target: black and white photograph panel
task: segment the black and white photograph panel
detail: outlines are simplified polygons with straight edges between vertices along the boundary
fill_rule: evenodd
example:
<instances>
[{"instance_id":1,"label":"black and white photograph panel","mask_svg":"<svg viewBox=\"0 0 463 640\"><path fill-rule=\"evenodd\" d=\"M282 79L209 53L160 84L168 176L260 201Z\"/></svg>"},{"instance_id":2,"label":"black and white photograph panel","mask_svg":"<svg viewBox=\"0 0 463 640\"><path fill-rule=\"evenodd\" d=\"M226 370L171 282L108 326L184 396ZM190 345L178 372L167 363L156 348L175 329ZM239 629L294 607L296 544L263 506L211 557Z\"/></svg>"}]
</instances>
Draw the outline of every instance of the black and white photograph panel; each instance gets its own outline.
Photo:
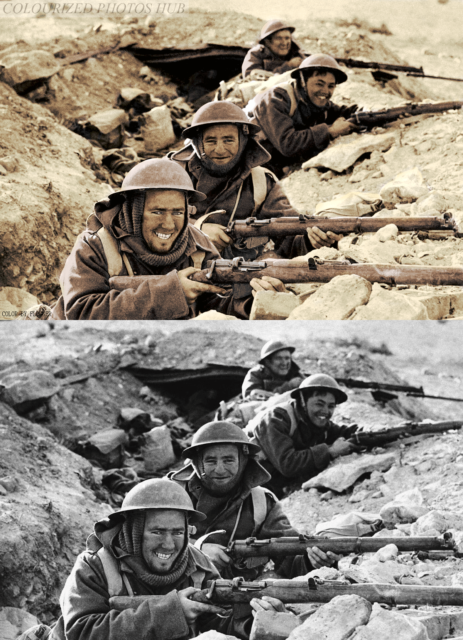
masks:
<instances>
[{"instance_id":1,"label":"black and white photograph panel","mask_svg":"<svg viewBox=\"0 0 463 640\"><path fill-rule=\"evenodd\" d=\"M0 0L0 111L3 119L0 158L0 317L4 319L119 320L240 319L263 320L439 320L463 317L463 205L461 152L463 148L461 0L333 0L306 2L185 0L180 2Z\"/></svg>"},{"instance_id":2,"label":"black and white photograph panel","mask_svg":"<svg viewBox=\"0 0 463 640\"><path fill-rule=\"evenodd\" d=\"M463 561L462 473L463 469L463 365L458 322L274 323L211 323L190 325L168 322L12 322L0 326L0 618L2 639L33 640L123 638L231 640L359 637L386 638L392 629L400 640L458 637L462 627Z\"/></svg>"}]
</instances>

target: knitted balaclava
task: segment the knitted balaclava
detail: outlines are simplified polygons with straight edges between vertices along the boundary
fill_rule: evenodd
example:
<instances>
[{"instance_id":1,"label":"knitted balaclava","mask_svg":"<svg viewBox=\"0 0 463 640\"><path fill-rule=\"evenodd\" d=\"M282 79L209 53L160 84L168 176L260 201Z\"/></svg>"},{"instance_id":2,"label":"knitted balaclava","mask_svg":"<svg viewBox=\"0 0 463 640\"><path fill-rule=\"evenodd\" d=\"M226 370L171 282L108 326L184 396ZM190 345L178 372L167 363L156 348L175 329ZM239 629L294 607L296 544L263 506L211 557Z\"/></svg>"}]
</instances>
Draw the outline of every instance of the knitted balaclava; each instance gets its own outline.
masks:
<instances>
[{"instance_id":1,"label":"knitted balaclava","mask_svg":"<svg viewBox=\"0 0 463 640\"><path fill-rule=\"evenodd\" d=\"M231 492L240 484L244 472L249 458L249 451L247 445L236 445L239 457L239 468L237 473L228 483L222 483L218 486L216 482L205 474L204 465L204 457L207 451L208 447L201 447L194 455L192 459L192 464L196 473L200 479L203 487L211 496L222 496Z\"/></svg>"},{"instance_id":2,"label":"knitted balaclava","mask_svg":"<svg viewBox=\"0 0 463 640\"><path fill-rule=\"evenodd\" d=\"M193 132L191 138L193 147L204 169L211 175L215 177L223 177L230 173L240 163L249 138L249 130L247 125L239 126L237 124L239 135L239 147L238 152L234 158L227 163L221 165L217 164L205 154L204 149L203 138L206 128L202 127Z\"/></svg>"},{"instance_id":3,"label":"knitted balaclava","mask_svg":"<svg viewBox=\"0 0 463 640\"><path fill-rule=\"evenodd\" d=\"M158 574L151 572L143 556L143 538L146 514L146 510L135 510L127 513L121 529L118 534L116 541L116 545L130 558L123 558L135 572L142 581L151 586L160 586L173 584L189 569L194 570L195 563L188 546L189 539L188 524L186 521L185 539L184 544L169 573L165 574Z\"/></svg>"},{"instance_id":4,"label":"knitted balaclava","mask_svg":"<svg viewBox=\"0 0 463 640\"><path fill-rule=\"evenodd\" d=\"M129 235L125 240L129 245L134 244L134 248L138 256L142 261L151 266L165 266L175 263L185 252L188 246L195 247L194 240L190 232L188 224L189 220L188 209L188 204L186 200L185 223L182 230L168 253L164 254L157 254L151 251L144 239L142 231L143 217L145 202L145 191L130 191L125 194L125 200L119 215L119 224L123 231ZM131 244L130 236L135 238L135 242Z\"/></svg>"}]
</instances>

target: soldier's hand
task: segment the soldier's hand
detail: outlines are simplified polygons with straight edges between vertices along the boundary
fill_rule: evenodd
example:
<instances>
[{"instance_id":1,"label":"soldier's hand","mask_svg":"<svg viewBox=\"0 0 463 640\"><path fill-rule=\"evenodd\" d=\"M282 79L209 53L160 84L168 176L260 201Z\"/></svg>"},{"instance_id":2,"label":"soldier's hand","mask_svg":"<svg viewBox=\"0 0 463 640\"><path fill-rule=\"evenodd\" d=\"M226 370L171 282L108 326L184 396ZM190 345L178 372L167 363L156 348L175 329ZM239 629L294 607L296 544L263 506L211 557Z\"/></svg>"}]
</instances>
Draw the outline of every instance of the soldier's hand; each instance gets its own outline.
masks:
<instances>
[{"instance_id":1,"label":"soldier's hand","mask_svg":"<svg viewBox=\"0 0 463 640\"><path fill-rule=\"evenodd\" d=\"M345 119L346 118L341 117L336 120L328 129L330 134L332 138L336 138L339 136L347 135L359 129L358 125Z\"/></svg>"},{"instance_id":2,"label":"soldier's hand","mask_svg":"<svg viewBox=\"0 0 463 640\"><path fill-rule=\"evenodd\" d=\"M260 69L255 69L253 70L252 70L249 76L250 81L251 80L259 80L263 81L266 80L274 75L272 72L266 70Z\"/></svg>"},{"instance_id":3,"label":"soldier's hand","mask_svg":"<svg viewBox=\"0 0 463 640\"><path fill-rule=\"evenodd\" d=\"M214 285L205 284L193 281L189 279L189 276L200 270L193 267L188 267L188 268L178 271L178 276L188 305L191 306L201 294L208 292L211 293L225 294L226 290Z\"/></svg>"},{"instance_id":4,"label":"soldier's hand","mask_svg":"<svg viewBox=\"0 0 463 640\"><path fill-rule=\"evenodd\" d=\"M269 611L286 612L284 604L279 600L273 597L267 596L264 595L262 598L254 598L249 602L253 610L253 616L257 612L263 610Z\"/></svg>"},{"instance_id":5,"label":"soldier's hand","mask_svg":"<svg viewBox=\"0 0 463 640\"><path fill-rule=\"evenodd\" d=\"M188 587L177 592L183 611L186 620L188 624L193 624L199 616L205 613L214 613L222 615L227 613L223 608L214 605L202 603L191 600L188 598L194 593L201 590L193 587Z\"/></svg>"},{"instance_id":6,"label":"soldier's hand","mask_svg":"<svg viewBox=\"0 0 463 640\"><path fill-rule=\"evenodd\" d=\"M298 68L302 61L302 58L300 57L294 57L287 63L290 68Z\"/></svg>"},{"instance_id":7,"label":"soldier's hand","mask_svg":"<svg viewBox=\"0 0 463 640\"><path fill-rule=\"evenodd\" d=\"M294 389L298 387L300 387L299 386L303 380L303 378L301 377L293 377L288 383L288 387L290 387Z\"/></svg>"},{"instance_id":8,"label":"soldier's hand","mask_svg":"<svg viewBox=\"0 0 463 640\"><path fill-rule=\"evenodd\" d=\"M341 456L347 455L352 452L355 448L355 444L348 442L345 438L340 437L330 446L328 447L331 457L335 458Z\"/></svg>"},{"instance_id":9,"label":"soldier's hand","mask_svg":"<svg viewBox=\"0 0 463 640\"><path fill-rule=\"evenodd\" d=\"M219 252L223 250L231 241L231 239L225 232L226 227L222 225L210 223L204 223L201 227L201 231L207 235L219 251Z\"/></svg>"},{"instance_id":10,"label":"soldier's hand","mask_svg":"<svg viewBox=\"0 0 463 640\"><path fill-rule=\"evenodd\" d=\"M248 397L253 400L265 400L275 395L274 393L268 391L257 389L253 390L252 390Z\"/></svg>"},{"instance_id":11,"label":"soldier's hand","mask_svg":"<svg viewBox=\"0 0 463 640\"><path fill-rule=\"evenodd\" d=\"M324 232L317 227L308 227L307 230L307 235L309 240L311 244L314 249L318 249L324 246L328 247L339 241L343 236L330 231Z\"/></svg>"},{"instance_id":12,"label":"soldier's hand","mask_svg":"<svg viewBox=\"0 0 463 640\"><path fill-rule=\"evenodd\" d=\"M250 285L253 290L252 295L255 296L255 293L262 290L280 292L286 292L285 285L279 280L275 278L268 276L264 276L261 278L254 278L250 281Z\"/></svg>"},{"instance_id":13,"label":"soldier's hand","mask_svg":"<svg viewBox=\"0 0 463 640\"><path fill-rule=\"evenodd\" d=\"M318 569L324 566L332 566L339 560L339 556L330 551L324 552L317 547L313 547L311 548L307 548L307 555L312 566L316 569Z\"/></svg>"},{"instance_id":14,"label":"soldier's hand","mask_svg":"<svg viewBox=\"0 0 463 640\"><path fill-rule=\"evenodd\" d=\"M218 544L210 543L205 543L201 545L201 551L207 555L212 561L215 566L219 569L223 569L232 561L225 551L226 547L222 545Z\"/></svg>"}]
</instances>

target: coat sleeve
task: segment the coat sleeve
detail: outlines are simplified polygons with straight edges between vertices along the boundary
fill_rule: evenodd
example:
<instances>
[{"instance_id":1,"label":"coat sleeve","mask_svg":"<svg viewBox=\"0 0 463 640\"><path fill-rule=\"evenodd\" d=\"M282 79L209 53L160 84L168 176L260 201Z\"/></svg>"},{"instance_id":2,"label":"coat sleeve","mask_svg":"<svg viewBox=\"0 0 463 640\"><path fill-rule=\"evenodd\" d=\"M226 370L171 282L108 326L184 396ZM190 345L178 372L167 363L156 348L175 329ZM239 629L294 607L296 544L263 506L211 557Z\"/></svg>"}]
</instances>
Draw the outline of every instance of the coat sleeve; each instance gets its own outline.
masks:
<instances>
[{"instance_id":1,"label":"coat sleeve","mask_svg":"<svg viewBox=\"0 0 463 640\"><path fill-rule=\"evenodd\" d=\"M79 556L71 574L66 583L60 599L66 640L124 640L128 638L143 638L147 640L168 640L188 637L189 629L176 590L162 596L155 596L146 600L136 609L128 609L122 612L111 610L109 603L109 596L103 570L99 559L87 552Z\"/></svg>"},{"instance_id":2,"label":"coat sleeve","mask_svg":"<svg viewBox=\"0 0 463 640\"><path fill-rule=\"evenodd\" d=\"M244 79L254 70L264 70L262 50L262 46L255 46L250 49L247 53L244 59L242 66L242 73Z\"/></svg>"},{"instance_id":3,"label":"coat sleeve","mask_svg":"<svg viewBox=\"0 0 463 640\"><path fill-rule=\"evenodd\" d=\"M259 539L299 536L299 532L293 528L282 508L281 503L270 496L267 497L268 510L268 514L258 534ZM298 556L283 558L273 558L276 572L284 578L291 578L305 574L313 569L307 555L300 555Z\"/></svg>"},{"instance_id":4,"label":"coat sleeve","mask_svg":"<svg viewBox=\"0 0 463 640\"><path fill-rule=\"evenodd\" d=\"M269 141L284 156L290 158L294 156L301 157L305 160L315 155L328 146L331 139L327 124L323 123L306 129L296 130L292 119L289 115L291 102L287 92L283 89L277 87L266 92L260 97L254 110L254 117Z\"/></svg>"},{"instance_id":5,"label":"coat sleeve","mask_svg":"<svg viewBox=\"0 0 463 640\"><path fill-rule=\"evenodd\" d=\"M257 217L261 219L273 218L286 216L293 217L298 217L299 213L290 203L279 181L275 182L271 176L267 176L267 196L261 207Z\"/></svg>"},{"instance_id":6,"label":"coat sleeve","mask_svg":"<svg viewBox=\"0 0 463 640\"><path fill-rule=\"evenodd\" d=\"M259 444L274 467L286 478L296 478L304 481L316 475L328 465L331 459L327 445L323 443L306 449L298 450L294 447L294 443L289 434L291 425L289 416L283 408L275 408L264 415L256 430L255 434Z\"/></svg>"},{"instance_id":7,"label":"coat sleeve","mask_svg":"<svg viewBox=\"0 0 463 640\"><path fill-rule=\"evenodd\" d=\"M265 390L264 382L261 373L261 367L257 366L250 369L247 373L243 382L242 388L242 392L243 398L247 398L253 390Z\"/></svg>"},{"instance_id":8,"label":"coat sleeve","mask_svg":"<svg viewBox=\"0 0 463 640\"><path fill-rule=\"evenodd\" d=\"M88 233L78 240L66 262L61 278L62 286L62 303L65 319L76 320L164 319L176 319L188 317L189 310L176 270L164 275L139 277L133 280L134 287L119 291L112 289L103 248L99 237ZM52 319L56 319L52 314Z\"/></svg>"}]
</instances>

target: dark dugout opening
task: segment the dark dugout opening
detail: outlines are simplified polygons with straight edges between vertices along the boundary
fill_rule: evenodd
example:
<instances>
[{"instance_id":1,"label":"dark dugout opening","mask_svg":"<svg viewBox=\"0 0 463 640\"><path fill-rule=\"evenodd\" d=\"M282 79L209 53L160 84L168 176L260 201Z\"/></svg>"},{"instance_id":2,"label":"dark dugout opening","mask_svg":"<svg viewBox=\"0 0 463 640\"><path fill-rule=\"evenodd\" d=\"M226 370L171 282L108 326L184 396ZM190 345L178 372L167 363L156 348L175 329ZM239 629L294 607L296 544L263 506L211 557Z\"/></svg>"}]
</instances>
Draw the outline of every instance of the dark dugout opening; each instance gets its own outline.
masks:
<instances>
[{"instance_id":1,"label":"dark dugout opening","mask_svg":"<svg viewBox=\"0 0 463 640\"><path fill-rule=\"evenodd\" d=\"M145 384L155 389L161 390L172 398L184 412L189 422L197 427L212 419L219 406L221 401L227 401L236 396L240 395L243 381L248 369L237 365L229 365L209 364L205 367L200 369L164 369L158 370L134 366L127 370Z\"/></svg>"},{"instance_id":2,"label":"dark dugout opening","mask_svg":"<svg viewBox=\"0 0 463 640\"><path fill-rule=\"evenodd\" d=\"M188 48L154 50L136 45L129 49L139 60L169 75L178 86L182 95L197 108L213 99L207 94L218 89L220 83L240 74L243 60L248 50L244 47L212 44L204 44L196 47Z\"/></svg>"}]
</instances>

